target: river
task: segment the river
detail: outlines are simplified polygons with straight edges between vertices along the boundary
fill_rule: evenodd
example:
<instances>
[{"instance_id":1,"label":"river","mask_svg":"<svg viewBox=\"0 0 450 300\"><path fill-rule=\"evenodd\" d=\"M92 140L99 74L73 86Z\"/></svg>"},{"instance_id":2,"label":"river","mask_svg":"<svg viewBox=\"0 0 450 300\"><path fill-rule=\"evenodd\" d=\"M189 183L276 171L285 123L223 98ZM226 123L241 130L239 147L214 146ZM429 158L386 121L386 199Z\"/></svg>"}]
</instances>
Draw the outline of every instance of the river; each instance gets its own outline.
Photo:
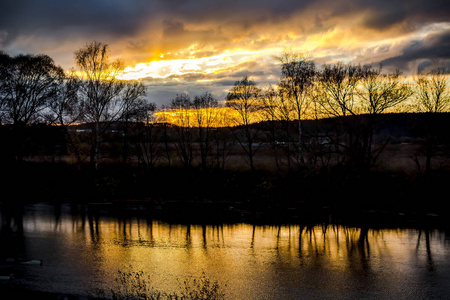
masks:
<instances>
[{"instance_id":1,"label":"river","mask_svg":"<svg viewBox=\"0 0 450 300\"><path fill-rule=\"evenodd\" d=\"M377 229L353 227L336 224L293 225L269 226L245 224L198 225L176 224L139 217L119 217L104 215L90 219L82 206L34 204L25 206L20 213L11 217L2 212L0 243L0 284L38 291L83 296L96 295L99 290L108 291L117 285L118 271L140 271L149 276L153 287L162 291L176 291L184 280L200 278L204 274L213 281L217 281L227 299L345 299L365 298L378 299L445 299L450 297L450 239L447 232L436 229L397 228ZM12 272L14 279L6 279Z\"/></svg>"}]
</instances>

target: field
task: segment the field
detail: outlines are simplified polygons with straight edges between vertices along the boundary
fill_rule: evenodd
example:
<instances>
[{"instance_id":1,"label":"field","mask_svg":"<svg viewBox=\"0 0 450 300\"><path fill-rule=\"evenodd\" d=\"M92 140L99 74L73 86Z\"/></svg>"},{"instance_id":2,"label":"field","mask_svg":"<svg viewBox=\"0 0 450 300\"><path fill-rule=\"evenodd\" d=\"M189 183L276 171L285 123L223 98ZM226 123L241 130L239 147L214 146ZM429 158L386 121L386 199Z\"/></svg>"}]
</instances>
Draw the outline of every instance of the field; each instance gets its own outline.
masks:
<instances>
[{"instance_id":1,"label":"field","mask_svg":"<svg viewBox=\"0 0 450 300\"><path fill-rule=\"evenodd\" d=\"M220 164L202 167L198 156L193 159L190 166L185 166L177 155L176 140L172 140L170 163L162 151L153 166L143 165L141 161L130 154L124 162L120 131L111 132L104 146L98 170L94 171L89 164L87 135L80 138L83 160L77 164L72 153L60 138L52 138L45 134L58 129L45 127L35 128L30 143L30 152L21 163L3 161L1 180L6 201L14 201L18 203L43 201L57 203L65 202L80 203L134 203L151 211L163 208L168 218L175 217L179 220L192 218L213 220L268 220L280 222L294 219L309 213L363 216L366 211L390 212L389 216L426 214L447 216L442 195L447 193L447 185L450 179L449 134L445 129L450 116L442 115L438 122L440 130L434 131L433 150L428 171L426 167L426 154L427 137L422 136L420 130L429 123L420 115L387 115L374 139L374 148L385 145L370 169L363 172L359 169L337 161L347 157L340 153L330 156L328 151L319 152L316 148L305 148L305 165L299 167L295 162L295 153L291 155L289 164L281 142L274 149L274 144L262 139L258 141L258 148L254 156L254 171L249 168L248 157L239 143L230 144ZM334 149L321 138L320 149ZM305 133L311 132L311 124L305 123ZM198 144L193 143L193 154L198 153ZM163 149L166 144L160 141L156 145ZM7 153L8 148L4 146L3 151ZM5 137L5 127L2 132Z\"/></svg>"}]
</instances>

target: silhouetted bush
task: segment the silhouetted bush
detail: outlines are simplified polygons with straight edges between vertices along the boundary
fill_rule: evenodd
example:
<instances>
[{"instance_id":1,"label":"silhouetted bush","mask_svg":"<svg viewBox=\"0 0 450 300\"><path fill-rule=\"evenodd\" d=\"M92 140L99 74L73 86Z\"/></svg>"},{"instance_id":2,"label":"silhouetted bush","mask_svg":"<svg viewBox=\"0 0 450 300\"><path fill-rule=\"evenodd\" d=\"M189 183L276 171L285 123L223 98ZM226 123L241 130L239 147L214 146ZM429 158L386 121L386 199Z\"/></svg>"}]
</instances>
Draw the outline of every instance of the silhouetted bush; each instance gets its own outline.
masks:
<instances>
[{"instance_id":1,"label":"silhouetted bush","mask_svg":"<svg viewBox=\"0 0 450 300\"><path fill-rule=\"evenodd\" d=\"M134 271L131 266L125 271L119 270L115 280L117 285L108 292L100 289L97 293L97 297L118 300L160 300L164 299L177 300L214 300L225 299L225 294L217 281L212 282L203 272L201 278L185 279L180 285L179 291L169 292L161 291L152 286L150 277L142 271Z\"/></svg>"}]
</instances>

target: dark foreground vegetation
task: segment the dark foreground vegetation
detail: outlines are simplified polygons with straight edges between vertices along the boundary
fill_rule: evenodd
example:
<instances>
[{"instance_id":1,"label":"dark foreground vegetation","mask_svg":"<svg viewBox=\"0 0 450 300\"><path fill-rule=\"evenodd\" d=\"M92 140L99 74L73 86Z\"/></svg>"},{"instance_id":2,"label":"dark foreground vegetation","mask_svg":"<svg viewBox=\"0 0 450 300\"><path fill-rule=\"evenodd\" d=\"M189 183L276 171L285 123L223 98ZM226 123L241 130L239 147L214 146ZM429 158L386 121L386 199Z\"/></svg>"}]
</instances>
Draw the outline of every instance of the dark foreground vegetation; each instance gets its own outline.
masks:
<instances>
[{"instance_id":1,"label":"dark foreground vegetation","mask_svg":"<svg viewBox=\"0 0 450 300\"><path fill-rule=\"evenodd\" d=\"M81 203L90 204L92 211L122 214L126 214L133 210L152 218L181 222L205 222L209 223L226 222L246 222L291 223L302 222L305 218L317 215L322 216L334 215L369 221L360 213L376 216L375 212L381 213L380 224L385 221L398 221L403 214L412 221L430 214L438 214L443 221L448 217L446 196L450 173L442 172L425 175L394 174L383 172L373 172L362 176L353 176L344 170L339 169L308 176L300 172L279 176L265 172L240 172L188 169L158 168L149 173L141 173L138 169L114 165L103 168L95 175L64 164L34 163L25 163L18 167L4 170L2 181L4 186L3 206L7 207L36 202L67 203Z\"/></svg>"},{"instance_id":2,"label":"dark foreground vegetation","mask_svg":"<svg viewBox=\"0 0 450 300\"><path fill-rule=\"evenodd\" d=\"M138 163L124 163L120 160L108 159L95 170L88 164L67 163L67 147L62 139L58 139L58 127L42 125L28 128L29 151L24 161L3 161L1 176L3 194L2 201L6 207L32 202L73 203L89 204L94 213L115 213L123 215L130 212L144 214L148 217L179 222L238 222L271 223L303 222L309 218L334 219L329 221L370 222L374 225L417 223L433 220L442 225L449 219L445 197L450 176L448 165L448 133L435 131L439 141L436 147L432 171L422 172L419 161L424 160L422 129L424 125L425 115L407 115L396 114L384 116L385 128L377 134L390 138L384 153L370 170L363 170L347 162L323 164L314 168L305 166L277 168L274 160L281 160L269 145L260 149L258 169L252 170L246 169L245 156L236 151L228 158L229 162L223 168L211 167L207 168L161 163L150 168ZM443 130L449 116L443 113L439 125ZM117 140L111 139L110 144L122 145L121 135L117 135ZM2 126L4 140L6 127Z\"/></svg>"},{"instance_id":3,"label":"dark foreground vegetation","mask_svg":"<svg viewBox=\"0 0 450 300\"><path fill-rule=\"evenodd\" d=\"M104 299L123 300L133 299L152 300L201 300L205 299L212 300L221 300L225 299L224 287L220 285L217 281L213 281L203 273L201 277L193 279L189 278L179 281L179 287L177 291L167 292L159 290L152 285L151 278L142 271L135 271L131 266L126 270L119 270L115 280L117 284L108 290L98 290L92 295L88 296L66 295L62 294L30 290L16 287L12 285L4 285L0 282L0 293L4 299L17 299L17 298L54 300L65 299L69 299L73 300L82 299L100 300Z\"/></svg>"}]
</instances>

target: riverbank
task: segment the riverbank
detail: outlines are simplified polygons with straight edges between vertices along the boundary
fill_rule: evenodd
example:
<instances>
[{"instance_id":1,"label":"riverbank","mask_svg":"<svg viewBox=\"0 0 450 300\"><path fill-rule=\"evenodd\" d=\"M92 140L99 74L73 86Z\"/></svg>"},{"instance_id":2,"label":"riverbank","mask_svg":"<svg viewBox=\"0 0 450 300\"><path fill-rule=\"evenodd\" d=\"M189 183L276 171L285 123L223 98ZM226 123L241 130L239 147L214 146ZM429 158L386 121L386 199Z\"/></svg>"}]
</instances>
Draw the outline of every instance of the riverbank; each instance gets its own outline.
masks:
<instances>
[{"instance_id":1,"label":"riverbank","mask_svg":"<svg viewBox=\"0 0 450 300\"><path fill-rule=\"evenodd\" d=\"M7 300L19 299L48 300L99 300L99 298L95 297L80 296L78 295L65 294L46 292L33 290L18 286L12 286L7 283L0 283L0 294L2 299Z\"/></svg>"},{"instance_id":2,"label":"riverbank","mask_svg":"<svg viewBox=\"0 0 450 300\"><path fill-rule=\"evenodd\" d=\"M447 192L446 187L450 179L450 172L437 172L425 175L416 175L386 172L371 172L362 176L339 168L313 174L301 171L284 174L276 174L262 171L246 172L242 171L204 170L196 168L158 168L144 171L140 169L121 165L111 165L105 166L93 173L87 168L78 170L74 165L43 163L24 163L19 165L10 165L5 168L1 180L6 197L2 198L4 203L19 204L42 202L52 203L97 204L100 209L121 213L146 213L148 217L187 223L191 222L218 223L222 222L275 223L302 222L309 219L329 220L334 215L338 223L344 220L363 222L380 223L414 222L419 224L425 220L438 220L438 223L445 223L448 218L444 196Z\"/></svg>"}]
</instances>

